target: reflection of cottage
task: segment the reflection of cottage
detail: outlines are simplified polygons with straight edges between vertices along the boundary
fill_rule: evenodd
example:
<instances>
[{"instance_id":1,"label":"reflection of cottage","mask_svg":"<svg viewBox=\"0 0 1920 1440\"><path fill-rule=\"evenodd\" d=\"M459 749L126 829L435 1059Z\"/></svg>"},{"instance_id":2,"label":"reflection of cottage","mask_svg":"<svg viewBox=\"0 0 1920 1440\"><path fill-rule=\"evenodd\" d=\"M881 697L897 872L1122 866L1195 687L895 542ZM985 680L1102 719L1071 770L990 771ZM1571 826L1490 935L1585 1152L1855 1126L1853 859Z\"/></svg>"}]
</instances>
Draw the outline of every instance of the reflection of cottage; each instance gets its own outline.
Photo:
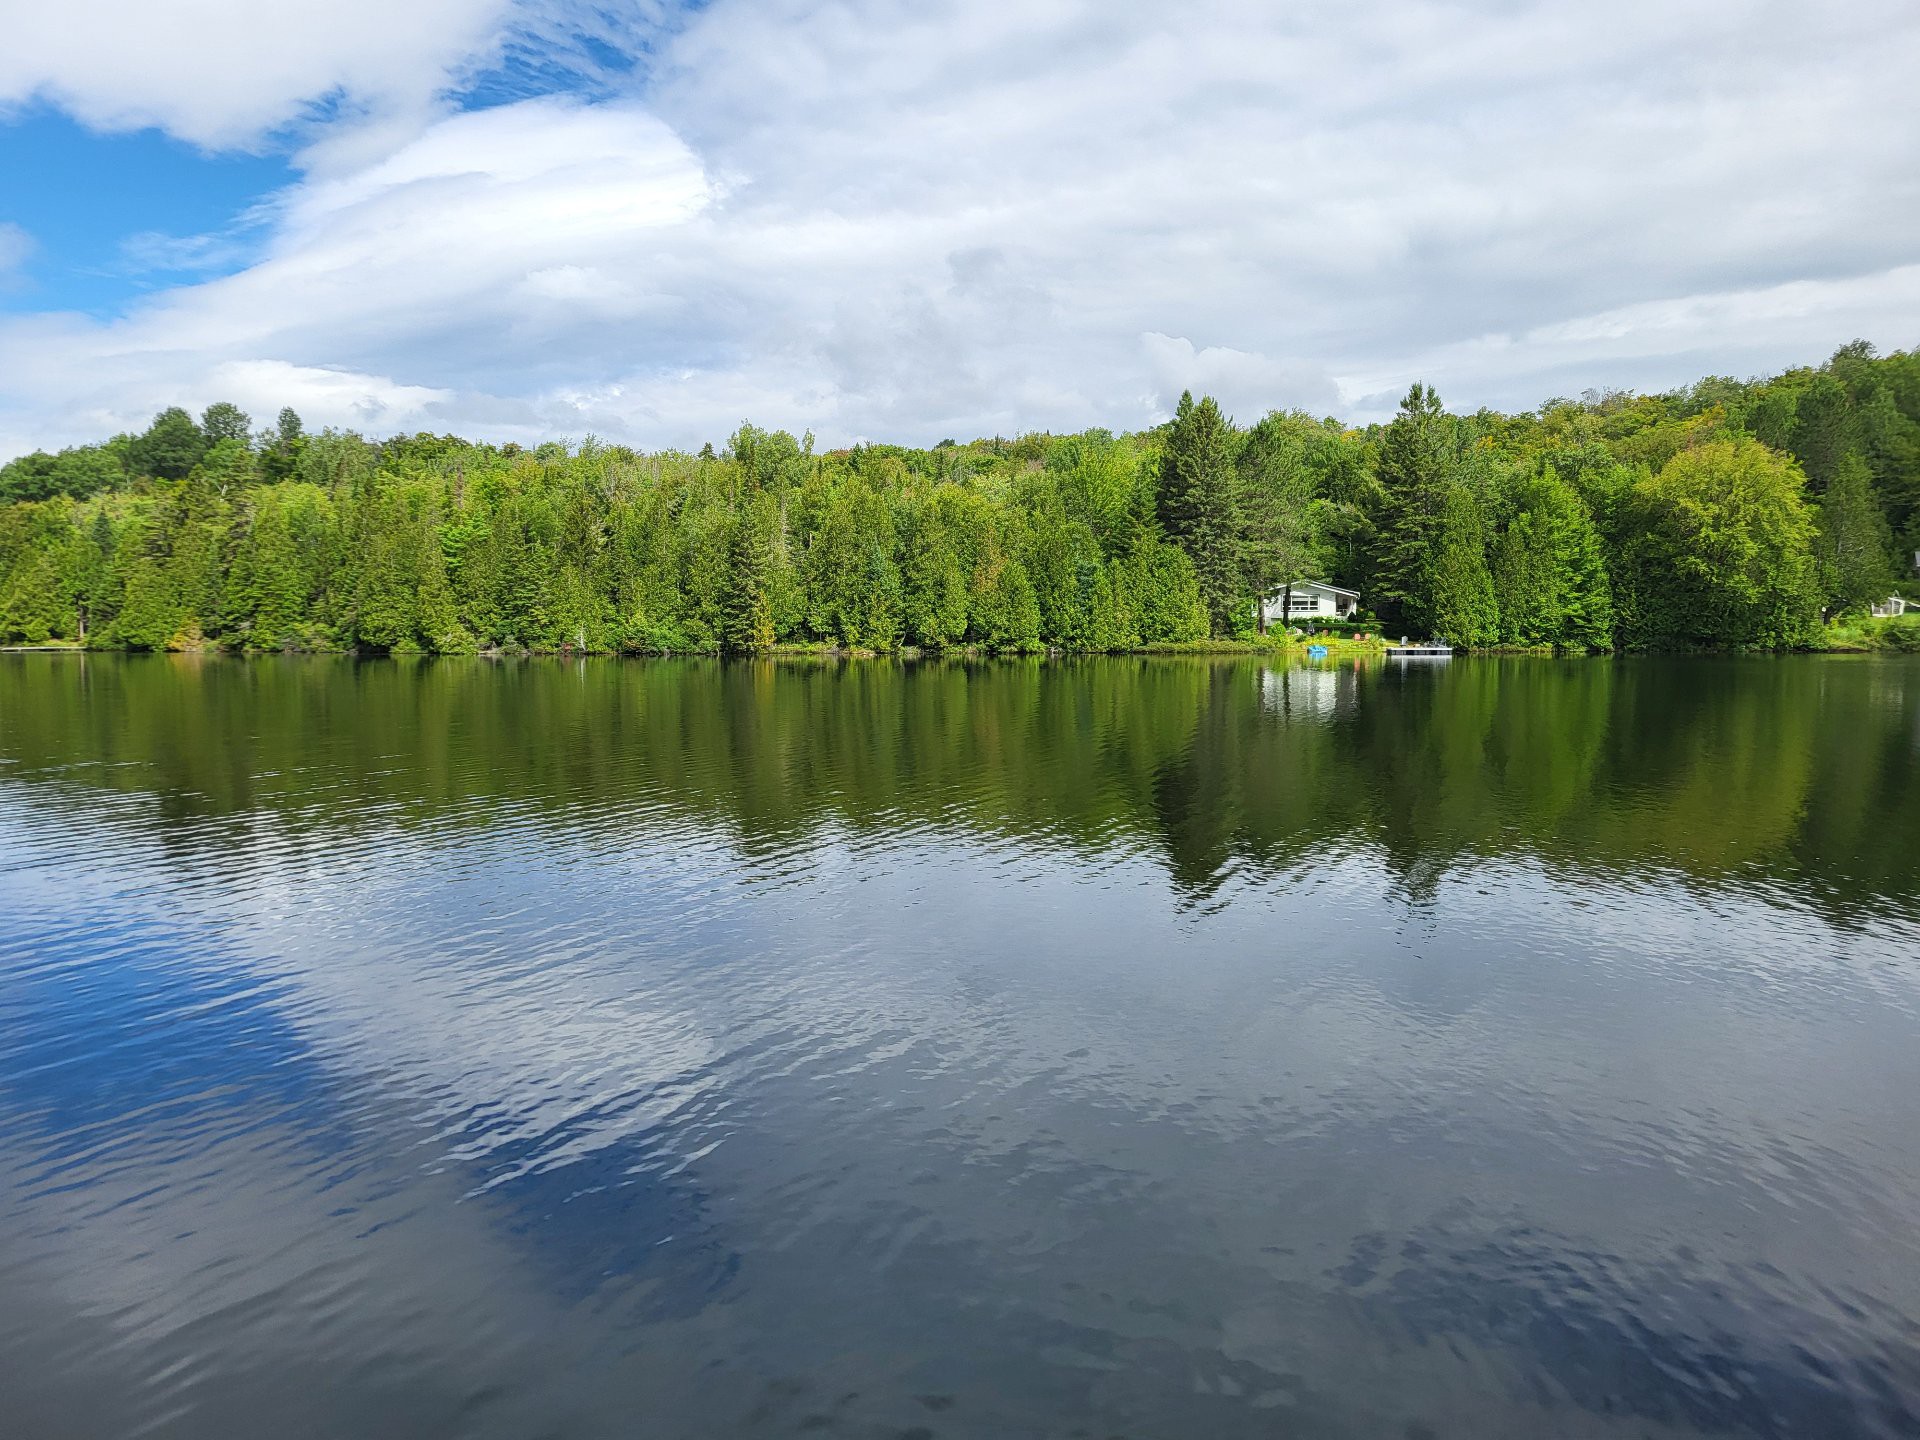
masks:
<instances>
[{"instance_id":1,"label":"reflection of cottage","mask_svg":"<svg viewBox=\"0 0 1920 1440\"><path fill-rule=\"evenodd\" d=\"M1870 610L1872 616L1876 618L1890 618L1905 615L1910 603L1903 597L1898 595L1891 595L1884 600L1871 605Z\"/></svg>"},{"instance_id":2,"label":"reflection of cottage","mask_svg":"<svg viewBox=\"0 0 1920 1440\"><path fill-rule=\"evenodd\" d=\"M1328 723L1351 718L1358 708L1356 671L1347 667L1325 668L1296 666L1263 670L1260 679L1261 705L1269 713L1295 723Z\"/></svg>"},{"instance_id":3,"label":"reflection of cottage","mask_svg":"<svg viewBox=\"0 0 1920 1440\"><path fill-rule=\"evenodd\" d=\"M1352 618L1359 606L1360 593L1324 582L1303 580L1292 583L1289 595L1287 586L1275 590L1262 601L1263 620L1266 625L1287 624Z\"/></svg>"}]
</instances>

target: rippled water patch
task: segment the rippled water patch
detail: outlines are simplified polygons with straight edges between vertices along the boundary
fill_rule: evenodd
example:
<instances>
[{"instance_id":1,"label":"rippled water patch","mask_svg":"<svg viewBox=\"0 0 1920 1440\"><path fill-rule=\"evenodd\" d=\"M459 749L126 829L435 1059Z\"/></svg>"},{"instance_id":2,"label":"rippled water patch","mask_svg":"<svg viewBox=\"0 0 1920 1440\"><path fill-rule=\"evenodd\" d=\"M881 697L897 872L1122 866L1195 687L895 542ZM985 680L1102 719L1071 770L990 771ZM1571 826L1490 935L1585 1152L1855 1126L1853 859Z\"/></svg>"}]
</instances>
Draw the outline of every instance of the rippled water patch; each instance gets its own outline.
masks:
<instances>
[{"instance_id":1,"label":"rippled water patch","mask_svg":"<svg viewBox=\"0 0 1920 1440\"><path fill-rule=\"evenodd\" d=\"M1920 666L1471 666L1428 677L1184 663L802 670L697 665L198 664L60 656L0 662L0 1377L25 1434L668 1435L1897 1436L1920 1429L1920 874L1890 858L1920 827Z\"/></svg>"}]
</instances>

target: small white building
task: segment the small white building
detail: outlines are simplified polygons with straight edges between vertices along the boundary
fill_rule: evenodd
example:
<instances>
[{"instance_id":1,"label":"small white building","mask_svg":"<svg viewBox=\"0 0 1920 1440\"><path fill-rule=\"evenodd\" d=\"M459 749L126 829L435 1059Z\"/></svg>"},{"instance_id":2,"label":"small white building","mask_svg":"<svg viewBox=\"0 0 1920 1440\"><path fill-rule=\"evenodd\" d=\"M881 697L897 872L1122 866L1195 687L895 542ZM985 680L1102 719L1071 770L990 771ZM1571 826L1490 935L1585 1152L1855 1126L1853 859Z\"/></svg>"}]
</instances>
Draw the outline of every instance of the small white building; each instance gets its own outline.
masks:
<instances>
[{"instance_id":1,"label":"small white building","mask_svg":"<svg viewBox=\"0 0 1920 1440\"><path fill-rule=\"evenodd\" d=\"M1262 601L1262 618L1266 626L1302 624L1318 620L1351 619L1359 607L1360 593L1321 581L1299 580L1288 586L1274 590Z\"/></svg>"},{"instance_id":2,"label":"small white building","mask_svg":"<svg viewBox=\"0 0 1920 1440\"><path fill-rule=\"evenodd\" d=\"M1873 603L1870 607L1870 614L1876 618L1892 618L1904 615L1909 607L1909 602L1901 595L1891 595L1882 601Z\"/></svg>"}]
</instances>

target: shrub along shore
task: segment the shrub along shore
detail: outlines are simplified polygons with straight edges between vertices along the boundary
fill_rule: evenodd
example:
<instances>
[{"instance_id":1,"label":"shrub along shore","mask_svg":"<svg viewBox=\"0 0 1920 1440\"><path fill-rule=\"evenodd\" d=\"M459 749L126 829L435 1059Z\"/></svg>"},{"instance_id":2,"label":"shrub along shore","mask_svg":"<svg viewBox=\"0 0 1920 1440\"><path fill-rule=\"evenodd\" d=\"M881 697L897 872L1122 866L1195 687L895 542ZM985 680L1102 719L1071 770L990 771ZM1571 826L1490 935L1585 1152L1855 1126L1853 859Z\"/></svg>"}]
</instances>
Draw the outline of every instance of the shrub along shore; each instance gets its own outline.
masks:
<instances>
[{"instance_id":1,"label":"shrub along shore","mask_svg":"<svg viewBox=\"0 0 1920 1440\"><path fill-rule=\"evenodd\" d=\"M1150 430L817 451L811 439L743 425L719 451L646 453L602 444L493 445L422 433L377 442L347 431L307 432L291 409L260 431L232 404L163 411L145 431L0 466L0 644L154 650L611 653L930 652L1008 653L1272 649L1287 642L1259 633L1255 600L1298 578L1325 577L1361 592L1378 634L1442 637L1466 650L1912 649L1913 624L1867 620L1867 608L1912 581L1911 555L1920 548L1920 351L1881 356L1855 342L1821 365L1750 382L1714 377L1660 396L1593 392L1521 415L1448 413L1427 387L1414 385L1391 423L1360 427L1289 411L1236 427L1210 398L1183 397L1172 421ZM1332 639L1343 655L1378 646Z\"/></svg>"}]
</instances>

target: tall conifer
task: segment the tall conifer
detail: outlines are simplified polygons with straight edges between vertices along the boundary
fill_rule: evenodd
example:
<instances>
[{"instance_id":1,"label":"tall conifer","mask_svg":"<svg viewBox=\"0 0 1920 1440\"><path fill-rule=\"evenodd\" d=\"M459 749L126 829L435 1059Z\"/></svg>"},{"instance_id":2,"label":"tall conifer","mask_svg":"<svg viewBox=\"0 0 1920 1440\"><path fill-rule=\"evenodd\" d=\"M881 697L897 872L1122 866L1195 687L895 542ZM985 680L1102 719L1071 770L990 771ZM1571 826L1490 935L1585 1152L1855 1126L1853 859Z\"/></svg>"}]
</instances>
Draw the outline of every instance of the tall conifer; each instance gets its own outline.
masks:
<instances>
[{"instance_id":1,"label":"tall conifer","mask_svg":"<svg viewBox=\"0 0 1920 1440\"><path fill-rule=\"evenodd\" d=\"M1210 395L1195 404L1189 391L1182 396L1169 431L1162 466L1158 513L1168 532L1190 555L1214 634L1229 634L1246 597L1242 563L1242 532L1237 479L1234 467L1235 438L1231 425Z\"/></svg>"}]
</instances>

